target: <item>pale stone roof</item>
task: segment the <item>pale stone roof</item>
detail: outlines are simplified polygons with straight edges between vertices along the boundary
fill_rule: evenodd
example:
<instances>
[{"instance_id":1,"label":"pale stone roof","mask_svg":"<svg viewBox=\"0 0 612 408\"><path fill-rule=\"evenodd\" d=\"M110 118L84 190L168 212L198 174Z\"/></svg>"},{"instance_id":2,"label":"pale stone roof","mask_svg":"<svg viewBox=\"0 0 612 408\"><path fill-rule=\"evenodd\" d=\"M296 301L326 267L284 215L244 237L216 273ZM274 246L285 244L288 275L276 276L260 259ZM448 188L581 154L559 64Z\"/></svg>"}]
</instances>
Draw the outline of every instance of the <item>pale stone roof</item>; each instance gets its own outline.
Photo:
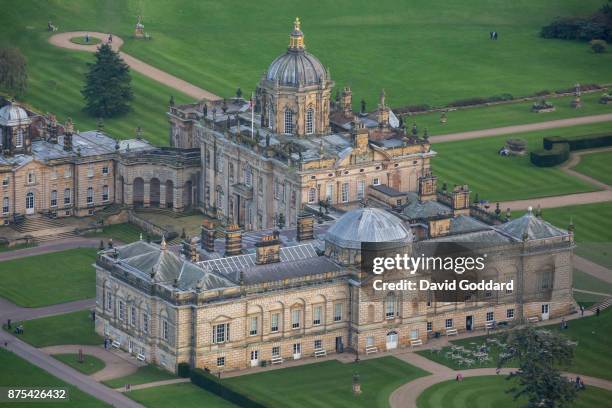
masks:
<instances>
[{"instance_id":1,"label":"pale stone roof","mask_svg":"<svg viewBox=\"0 0 612 408\"><path fill-rule=\"evenodd\" d=\"M530 240L567 236L568 232L554 226L540 218L536 217L530 208L527 213L520 217L497 227L501 231L502 231L518 240L523 240L523 236Z\"/></svg>"}]
</instances>

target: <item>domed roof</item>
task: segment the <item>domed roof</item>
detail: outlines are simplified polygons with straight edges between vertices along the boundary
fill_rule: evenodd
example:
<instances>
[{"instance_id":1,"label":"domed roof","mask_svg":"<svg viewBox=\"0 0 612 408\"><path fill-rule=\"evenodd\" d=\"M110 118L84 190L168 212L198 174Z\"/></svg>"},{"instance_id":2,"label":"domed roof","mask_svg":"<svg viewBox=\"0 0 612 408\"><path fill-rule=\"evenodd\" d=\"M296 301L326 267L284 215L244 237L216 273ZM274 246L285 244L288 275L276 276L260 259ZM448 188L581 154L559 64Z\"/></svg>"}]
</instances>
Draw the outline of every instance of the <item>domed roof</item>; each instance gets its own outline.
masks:
<instances>
[{"instance_id":1,"label":"domed roof","mask_svg":"<svg viewBox=\"0 0 612 408\"><path fill-rule=\"evenodd\" d=\"M0 108L0 125L8 126L12 126L17 124L30 123L30 120L26 111L22 108L15 102L10 102L9 104L4 106L5 107Z\"/></svg>"},{"instance_id":2,"label":"domed roof","mask_svg":"<svg viewBox=\"0 0 612 408\"><path fill-rule=\"evenodd\" d=\"M305 51L304 36L300 28L300 21L296 18L294 25L294 29L290 36L290 44L287 52L276 58L270 65L266 73L266 79L270 81L277 82L283 86L306 86L319 84L323 80L327 80L327 72L322 63L313 55Z\"/></svg>"},{"instance_id":3,"label":"domed roof","mask_svg":"<svg viewBox=\"0 0 612 408\"><path fill-rule=\"evenodd\" d=\"M342 248L355 249L361 249L361 242L404 242L409 243L413 241L413 236L411 232L398 217L384 210L376 208L360 208L346 213L326 232L325 241Z\"/></svg>"}]
</instances>

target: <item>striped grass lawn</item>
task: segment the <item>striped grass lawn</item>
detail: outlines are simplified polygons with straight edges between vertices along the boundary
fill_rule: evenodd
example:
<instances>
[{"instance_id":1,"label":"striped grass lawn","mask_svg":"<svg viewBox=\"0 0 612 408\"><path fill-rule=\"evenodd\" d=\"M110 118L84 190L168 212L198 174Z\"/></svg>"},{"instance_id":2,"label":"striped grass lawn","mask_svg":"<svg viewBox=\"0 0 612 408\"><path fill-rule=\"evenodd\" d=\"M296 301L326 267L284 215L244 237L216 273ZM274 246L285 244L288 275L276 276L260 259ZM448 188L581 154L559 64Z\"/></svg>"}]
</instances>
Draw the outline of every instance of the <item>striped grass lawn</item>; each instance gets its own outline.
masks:
<instances>
[{"instance_id":1,"label":"striped grass lawn","mask_svg":"<svg viewBox=\"0 0 612 408\"><path fill-rule=\"evenodd\" d=\"M114 240L120 241L124 243L130 243L139 240L141 233L146 239L147 233L133 224L125 223L118 224L108 225L103 227L102 232L93 232L86 235L88 237L112 238Z\"/></svg>"},{"instance_id":2,"label":"striped grass lawn","mask_svg":"<svg viewBox=\"0 0 612 408\"><path fill-rule=\"evenodd\" d=\"M594 178L609 185L612 185L612 151L608 151L604 152L599 152L581 156L581 160L575 168L573 169L579 172ZM610 133L612 133L611 129Z\"/></svg>"},{"instance_id":3,"label":"striped grass lawn","mask_svg":"<svg viewBox=\"0 0 612 408\"><path fill-rule=\"evenodd\" d=\"M514 408L527 404L525 397L514 401L512 395L505 392L513 386L513 382L508 380L506 376L481 376L466 378L460 382L452 380L436 384L425 390L417 399L417 408ZM585 391L579 392L577 398L568 408L580 408L607 407L612 396L612 392L603 389L587 386Z\"/></svg>"},{"instance_id":4,"label":"striped grass lawn","mask_svg":"<svg viewBox=\"0 0 612 408\"><path fill-rule=\"evenodd\" d=\"M426 127L429 135L441 135L451 133L508 126L522 124L527 124L576 117L612 113L612 106L599 103L601 92L590 94L582 95L583 108L579 109L570 108L570 102L574 97L567 97L547 99L557 107L554 112L539 114L530 111L533 102L521 102L492 106L464 109L448 112L446 124L440 124L440 113L423 114L404 118L410 129L413 122L416 122L421 134Z\"/></svg>"},{"instance_id":5,"label":"striped grass lawn","mask_svg":"<svg viewBox=\"0 0 612 408\"><path fill-rule=\"evenodd\" d=\"M506 201L592 191L599 189L564 172L555 167L541 168L530 163L528 154L520 157L500 157L497 152L509 138L518 137L527 140L529 150L541 149L542 137L550 135L568 136L603 132L610 129L610 123L600 123L549 130L442 143L434 143L432 147L439 155L431 161L434 172L439 177L438 181L439 185L447 181L449 188L454 184L469 184L473 199L478 192L479 198L491 201Z\"/></svg>"},{"instance_id":6,"label":"striped grass lawn","mask_svg":"<svg viewBox=\"0 0 612 408\"><path fill-rule=\"evenodd\" d=\"M170 4L162 0L120 2L109 0L86 2L75 0L31 0L13 3L0 13L0 42L20 47L29 59L31 86L25 100L45 111L54 111L63 120L71 114L81 129L91 128L95 121L78 112L82 105L78 91L82 85L83 63L92 59L66 50L58 50L46 44L48 19L62 31L87 30L115 33L125 39L124 51L154 66L222 96L232 96L238 86L249 95L272 60L286 49L293 19L300 15L308 49L328 67L338 87L352 86L355 107L363 97L371 110L375 107L381 89L385 87L391 107L412 104L442 104L456 99L509 93L518 96L546 89L568 88L575 83L611 83L612 53L593 54L585 43L542 39L538 35L539 29L557 16L589 14L601 6L602 0L532 1L494 2L479 0L456 2L415 0L410 2L398 0L323 0L314 7L306 2L273 0L246 2L240 0L216 1L175 0ZM149 140L165 140L167 125L163 114L170 90L134 74L136 97L134 113L121 120L109 121L108 128L123 138L130 136L136 126L142 125ZM145 41L132 38L137 15L144 15L143 24L153 40ZM499 41L488 40L491 29L500 32Z\"/></svg>"},{"instance_id":7,"label":"striped grass lawn","mask_svg":"<svg viewBox=\"0 0 612 408\"><path fill-rule=\"evenodd\" d=\"M172 407L189 408L231 408L236 406L229 402L201 388L190 383L179 383L177 384L167 385L131 391L124 395L142 404L148 408L168 408Z\"/></svg>"},{"instance_id":8,"label":"striped grass lawn","mask_svg":"<svg viewBox=\"0 0 612 408\"><path fill-rule=\"evenodd\" d=\"M78 248L70 250L27 257L0 262L0 296L5 298L20 306L27 307L40 307L82 299L95 297L95 271L92 265L95 261L96 250L89 248Z\"/></svg>"},{"instance_id":9,"label":"striped grass lawn","mask_svg":"<svg viewBox=\"0 0 612 408\"><path fill-rule=\"evenodd\" d=\"M388 407L388 399L393 390L405 383L427 374L426 372L391 356L387 356L348 364L344 364L334 360L231 378L224 381L235 389L244 394L271 408L332 407L348 407ZM355 397L352 393L352 378L354 373L358 373L360 377L362 395Z\"/></svg>"}]
</instances>

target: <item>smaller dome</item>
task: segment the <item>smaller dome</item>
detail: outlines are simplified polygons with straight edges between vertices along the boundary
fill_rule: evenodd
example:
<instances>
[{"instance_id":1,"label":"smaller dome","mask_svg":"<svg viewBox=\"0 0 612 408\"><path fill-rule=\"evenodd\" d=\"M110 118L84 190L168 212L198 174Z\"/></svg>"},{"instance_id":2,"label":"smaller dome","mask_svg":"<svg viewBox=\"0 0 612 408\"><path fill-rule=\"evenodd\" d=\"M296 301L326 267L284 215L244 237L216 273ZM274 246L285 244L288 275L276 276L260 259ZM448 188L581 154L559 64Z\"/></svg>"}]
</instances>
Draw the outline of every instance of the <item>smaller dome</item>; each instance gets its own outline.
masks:
<instances>
[{"instance_id":1,"label":"smaller dome","mask_svg":"<svg viewBox=\"0 0 612 408\"><path fill-rule=\"evenodd\" d=\"M0 125L11 126L19 124L30 123L30 120L26 111L22 108L15 102L10 102L9 104L4 106L5 107L0 108Z\"/></svg>"},{"instance_id":2,"label":"smaller dome","mask_svg":"<svg viewBox=\"0 0 612 408\"><path fill-rule=\"evenodd\" d=\"M413 236L410 230L404 225L402 220L396 216L384 210L376 208L361 208L347 212L326 232L325 241L342 248L353 249L361 249L362 242L400 242L411 243L413 240Z\"/></svg>"}]
</instances>

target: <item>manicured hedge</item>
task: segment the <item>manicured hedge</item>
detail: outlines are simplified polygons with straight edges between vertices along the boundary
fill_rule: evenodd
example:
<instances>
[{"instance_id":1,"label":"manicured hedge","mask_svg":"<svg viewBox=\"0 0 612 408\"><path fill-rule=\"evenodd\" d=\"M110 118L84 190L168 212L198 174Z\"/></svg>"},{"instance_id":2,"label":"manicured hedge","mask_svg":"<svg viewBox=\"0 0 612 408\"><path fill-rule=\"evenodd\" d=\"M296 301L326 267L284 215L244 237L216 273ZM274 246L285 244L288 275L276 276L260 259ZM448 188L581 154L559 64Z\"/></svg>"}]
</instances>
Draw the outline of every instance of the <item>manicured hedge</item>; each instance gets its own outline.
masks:
<instances>
[{"instance_id":1,"label":"manicured hedge","mask_svg":"<svg viewBox=\"0 0 612 408\"><path fill-rule=\"evenodd\" d=\"M569 157L569 144L565 143L555 143L552 148L548 150L544 149L536 151L530 152L530 159L533 164L539 167L549 167L557 165L562 163L566 161Z\"/></svg>"},{"instance_id":2,"label":"manicured hedge","mask_svg":"<svg viewBox=\"0 0 612 408\"><path fill-rule=\"evenodd\" d=\"M557 136L548 136L543 138L543 148L549 150L556 144L568 143L570 151L588 149L608 146L612 146L612 133L607 133L605 134L594 134L586 136L561 137Z\"/></svg>"},{"instance_id":3,"label":"manicured hedge","mask_svg":"<svg viewBox=\"0 0 612 408\"><path fill-rule=\"evenodd\" d=\"M266 406L254 401L248 397L235 391L232 389L221 383L219 379L210 373L200 369L192 369L190 378L192 383L240 407L247 408L266 408Z\"/></svg>"}]
</instances>

